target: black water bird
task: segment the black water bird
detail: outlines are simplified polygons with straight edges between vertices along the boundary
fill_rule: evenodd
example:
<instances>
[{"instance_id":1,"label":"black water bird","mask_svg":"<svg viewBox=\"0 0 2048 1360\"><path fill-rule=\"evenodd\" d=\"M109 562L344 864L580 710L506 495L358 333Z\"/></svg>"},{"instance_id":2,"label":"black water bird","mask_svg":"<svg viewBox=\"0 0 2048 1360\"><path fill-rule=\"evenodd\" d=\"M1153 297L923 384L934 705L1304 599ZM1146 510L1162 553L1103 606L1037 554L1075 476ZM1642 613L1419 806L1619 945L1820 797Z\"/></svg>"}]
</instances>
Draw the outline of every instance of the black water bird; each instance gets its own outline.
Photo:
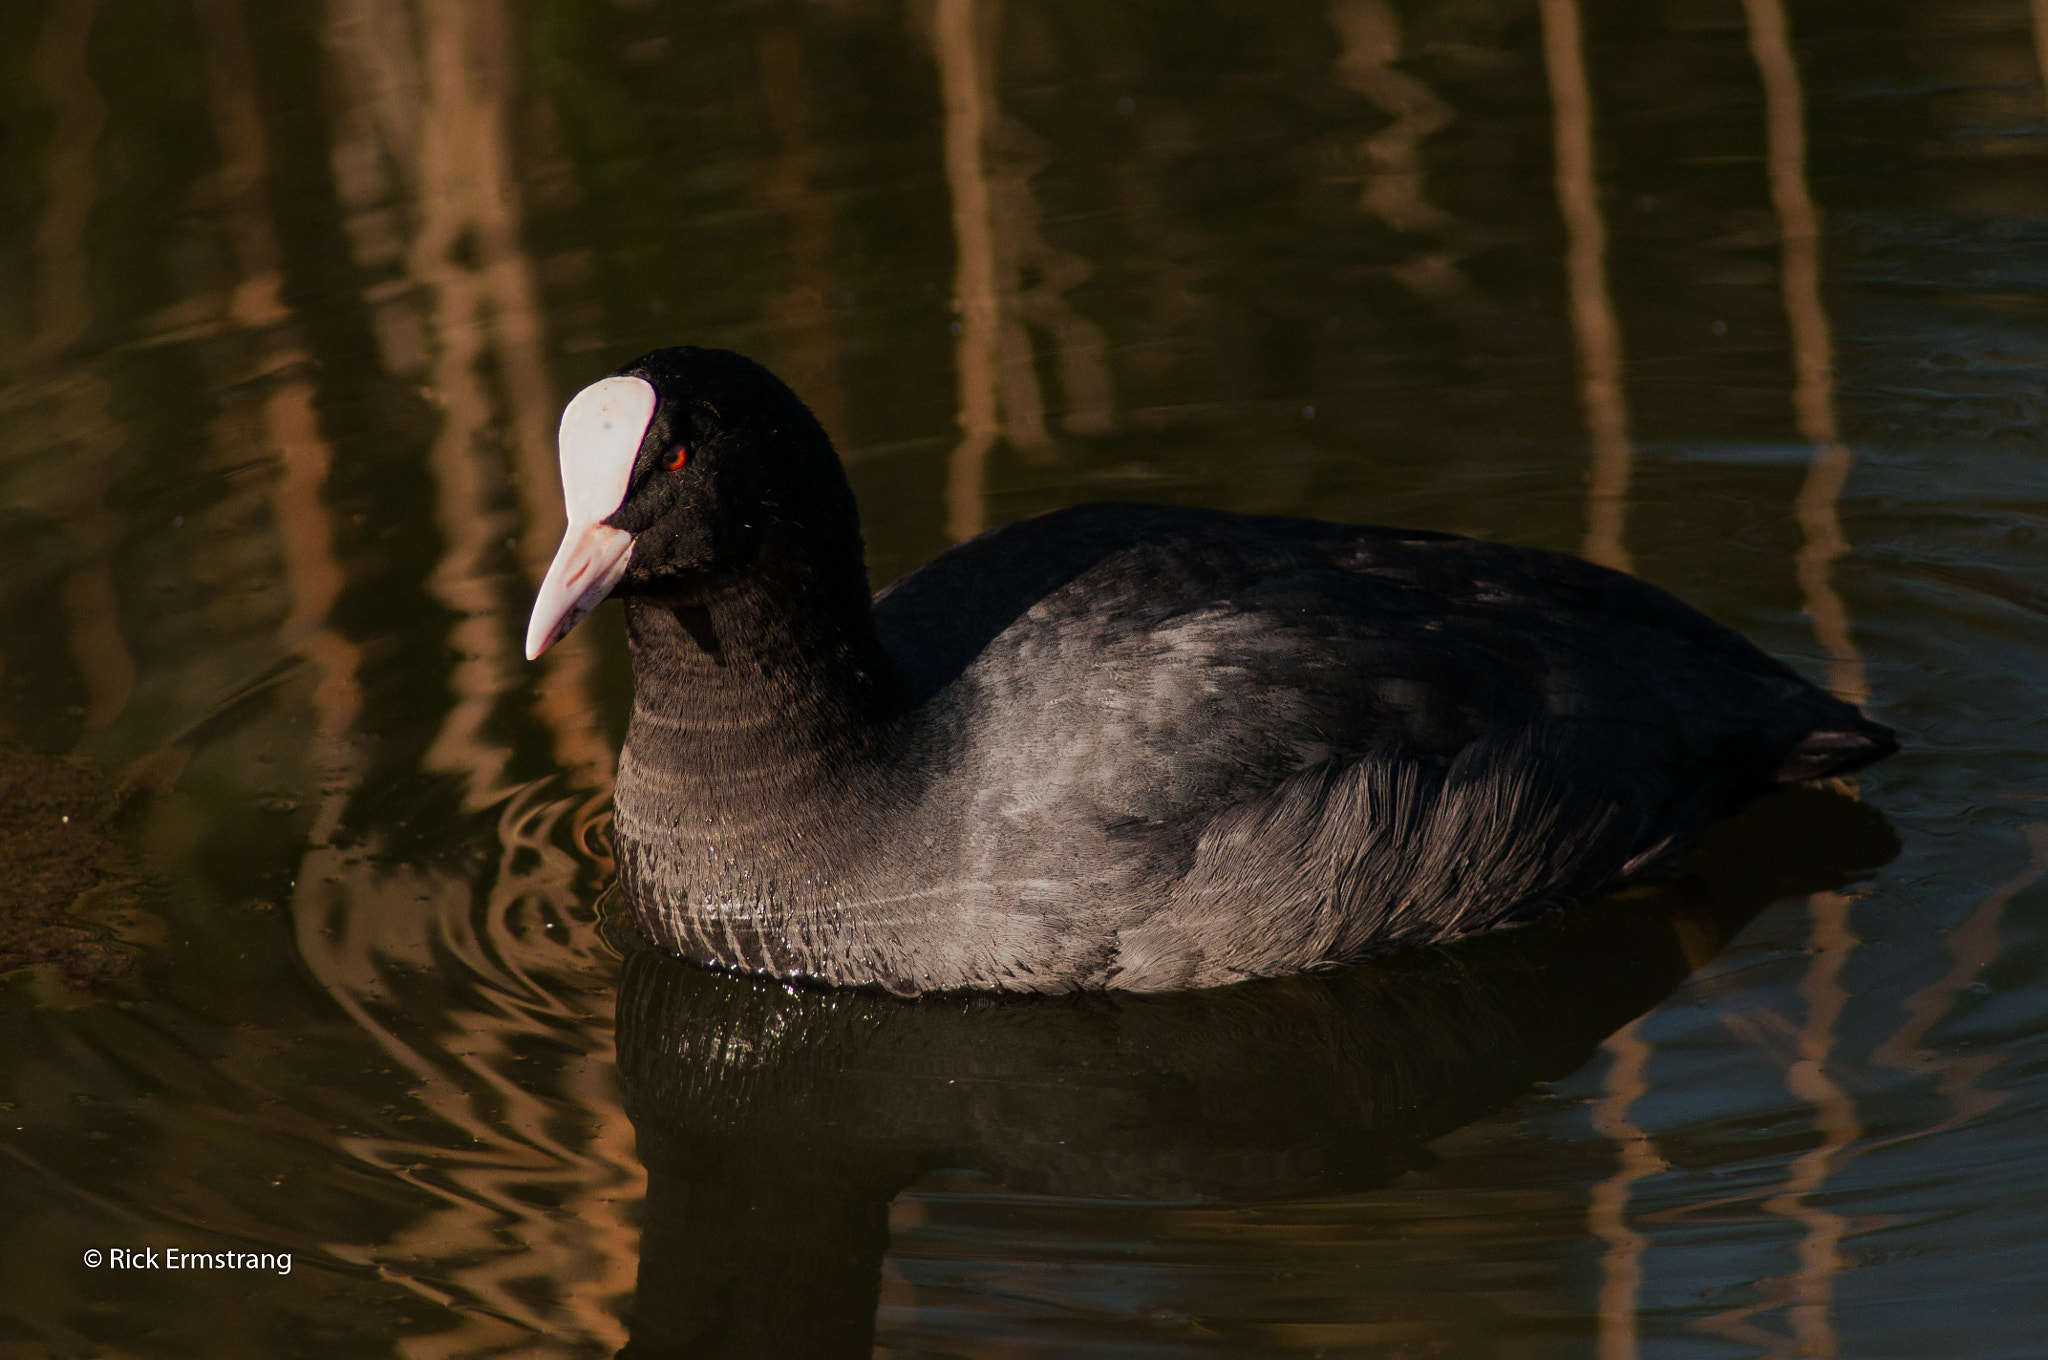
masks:
<instances>
[{"instance_id":1,"label":"black water bird","mask_svg":"<svg viewBox=\"0 0 2048 1360\"><path fill-rule=\"evenodd\" d=\"M897 991L1196 988L1323 966L1519 922L1673 865L1708 822L1770 786L1848 773L1897 749L1889 731L1660 589L1569 556L1438 533L1131 504L1080 505L982 533L870 597L855 499L828 437L798 398L767 370L737 354L685 347L652 352L583 390L563 412L560 451L570 527L537 597L526 650L536 657L607 596L623 597L637 691L615 791L618 880L642 933L671 954L733 968Z\"/></svg>"}]
</instances>

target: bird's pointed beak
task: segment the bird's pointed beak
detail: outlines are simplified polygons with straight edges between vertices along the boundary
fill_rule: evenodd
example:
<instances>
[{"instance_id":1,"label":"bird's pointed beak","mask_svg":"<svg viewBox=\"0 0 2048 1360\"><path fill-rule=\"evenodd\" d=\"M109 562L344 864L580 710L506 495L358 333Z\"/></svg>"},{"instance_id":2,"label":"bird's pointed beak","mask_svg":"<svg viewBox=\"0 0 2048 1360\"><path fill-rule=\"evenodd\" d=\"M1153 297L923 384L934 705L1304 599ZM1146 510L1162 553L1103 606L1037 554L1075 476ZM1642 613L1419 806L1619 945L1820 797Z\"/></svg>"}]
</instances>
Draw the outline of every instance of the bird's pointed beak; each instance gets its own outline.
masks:
<instances>
[{"instance_id":1,"label":"bird's pointed beak","mask_svg":"<svg viewBox=\"0 0 2048 1360\"><path fill-rule=\"evenodd\" d=\"M634 536L600 522L582 526L572 524L557 552L537 594L526 638L526 659L534 660L559 640L608 596L626 570Z\"/></svg>"},{"instance_id":2,"label":"bird's pointed beak","mask_svg":"<svg viewBox=\"0 0 2048 1360\"><path fill-rule=\"evenodd\" d=\"M602 522L623 505L643 437L656 409L657 396L651 384L637 377L613 376L585 388L564 410L558 444L569 527L536 596L526 640L526 656L531 661L547 650L611 593L629 566L633 535Z\"/></svg>"}]
</instances>

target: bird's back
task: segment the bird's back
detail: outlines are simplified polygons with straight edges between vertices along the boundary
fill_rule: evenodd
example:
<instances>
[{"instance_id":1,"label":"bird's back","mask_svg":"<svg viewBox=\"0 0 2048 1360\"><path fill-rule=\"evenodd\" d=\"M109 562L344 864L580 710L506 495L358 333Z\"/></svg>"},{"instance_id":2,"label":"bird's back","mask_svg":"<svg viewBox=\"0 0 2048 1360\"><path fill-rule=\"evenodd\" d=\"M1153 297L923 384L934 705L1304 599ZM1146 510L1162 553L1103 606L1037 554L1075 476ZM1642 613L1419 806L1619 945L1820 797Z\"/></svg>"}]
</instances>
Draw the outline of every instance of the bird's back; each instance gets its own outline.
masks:
<instances>
[{"instance_id":1,"label":"bird's back","mask_svg":"<svg viewBox=\"0 0 2048 1360\"><path fill-rule=\"evenodd\" d=\"M949 551L877 596L876 619L908 686L925 776L917 840L953 883L986 885L1012 913L1049 912L1048 933L1095 929L1108 937L1089 965L1120 986L1196 986L1481 929L1604 886L1681 845L1708 819L1770 783L1789 753L1815 731L1881 732L1734 633L1641 581L1562 555L1415 531L1143 506L1083 506L1008 526Z\"/></svg>"}]
</instances>

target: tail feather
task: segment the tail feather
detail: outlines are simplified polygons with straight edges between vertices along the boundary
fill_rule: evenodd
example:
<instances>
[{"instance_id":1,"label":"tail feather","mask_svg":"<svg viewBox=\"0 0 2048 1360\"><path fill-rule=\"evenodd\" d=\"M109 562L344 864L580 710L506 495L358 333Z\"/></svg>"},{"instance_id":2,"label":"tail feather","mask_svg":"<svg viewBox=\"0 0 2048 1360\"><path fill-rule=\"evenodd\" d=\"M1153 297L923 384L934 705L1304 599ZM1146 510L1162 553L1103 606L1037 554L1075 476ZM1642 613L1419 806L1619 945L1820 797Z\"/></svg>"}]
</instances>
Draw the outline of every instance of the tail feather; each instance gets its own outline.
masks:
<instances>
[{"instance_id":1,"label":"tail feather","mask_svg":"<svg viewBox=\"0 0 2048 1360\"><path fill-rule=\"evenodd\" d=\"M1898 748L1897 740L1889 729L1875 723L1863 722L1853 729L1821 729L1810 732L1782 757L1774 778L1781 783L1815 780L1848 774L1893 754Z\"/></svg>"}]
</instances>

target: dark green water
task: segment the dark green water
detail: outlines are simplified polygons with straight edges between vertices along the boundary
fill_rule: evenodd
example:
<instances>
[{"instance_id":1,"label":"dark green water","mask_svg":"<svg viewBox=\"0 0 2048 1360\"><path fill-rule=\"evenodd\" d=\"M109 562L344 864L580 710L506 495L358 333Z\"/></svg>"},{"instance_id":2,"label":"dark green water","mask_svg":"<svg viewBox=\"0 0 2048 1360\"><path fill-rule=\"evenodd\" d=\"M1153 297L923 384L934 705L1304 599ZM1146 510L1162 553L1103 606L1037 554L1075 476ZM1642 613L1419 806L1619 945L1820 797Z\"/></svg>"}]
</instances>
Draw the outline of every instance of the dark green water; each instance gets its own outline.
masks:
<instances>
[{"instance_id":1,"label":"dark green water","mask_svg":"<svg viewBox=\"0 0 2048 1360\"><path fill-rule=\"evenodd\" d=\"M1329 3L416 0L19 0L0 9L0 777L13 913L61 879L69 919L0 937L0 1356L712 1355L1081 1356L2039 1357L2048 1344L2048 614L2048 110L2041 0L1333 0ZM1328 976L1188 997L928 1006L752 985L638 954L606 909L608 787L631 687L615 610L530 667L518 639L560 525L552 426L570 393L643 349L680 341L742 348L789 377L837 437L861 499L877 585L976 529L1089 498L1145 499L1452 529L1625 563L1872 709L1907 745L1852 790L1772 799L1716 835L1688 881L1513 933ZM290 1272L87 1266L87 1251L289 1252Z\"/></svg>"}]
</instances>

